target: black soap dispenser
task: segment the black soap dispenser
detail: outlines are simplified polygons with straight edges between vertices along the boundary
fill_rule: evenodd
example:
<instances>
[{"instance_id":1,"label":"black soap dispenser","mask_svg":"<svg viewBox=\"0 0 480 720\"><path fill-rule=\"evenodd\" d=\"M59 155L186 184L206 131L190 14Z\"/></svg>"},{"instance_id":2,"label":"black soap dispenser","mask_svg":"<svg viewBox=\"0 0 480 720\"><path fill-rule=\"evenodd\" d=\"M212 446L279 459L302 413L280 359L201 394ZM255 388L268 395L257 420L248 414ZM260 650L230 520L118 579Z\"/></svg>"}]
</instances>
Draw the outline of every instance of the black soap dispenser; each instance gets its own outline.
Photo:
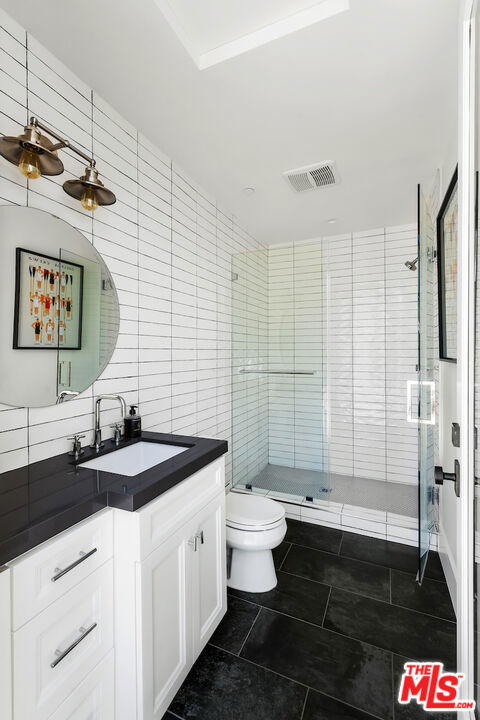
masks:
<instances>
[{"instance_id":1,"label":"black soap dispenser","mask_svg":"<svg viewBox=\"0 0 480 720\"><path fill-rule=\"evenodd\" d=\"M131 405L129 415L125 418L124 422L125 430L125 438L128 439L136 438L141 436L141 419L140 415L136 414L137 405Z\"/></svg>"}]
</instances>

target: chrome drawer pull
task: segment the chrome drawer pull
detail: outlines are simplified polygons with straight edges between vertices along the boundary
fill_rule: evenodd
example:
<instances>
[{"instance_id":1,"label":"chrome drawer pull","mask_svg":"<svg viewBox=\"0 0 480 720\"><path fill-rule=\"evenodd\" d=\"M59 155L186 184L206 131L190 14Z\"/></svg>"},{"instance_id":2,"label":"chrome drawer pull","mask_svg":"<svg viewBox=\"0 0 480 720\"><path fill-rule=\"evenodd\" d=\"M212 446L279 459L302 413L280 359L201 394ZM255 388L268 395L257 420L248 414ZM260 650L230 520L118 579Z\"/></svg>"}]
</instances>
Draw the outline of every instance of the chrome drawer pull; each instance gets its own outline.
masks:
<instances>
[{"instance_id":1,"label":"chrome drawer pull","mask_svg":"<svg viewBox=\"0 0 480 720\"><path fill-rule=\"evenodd\" d=\"M64 569L59 568L55 568L55 575L51 579L52 582L55 582L87 559L97 552L97 548L93 548L89 553L80 552L80 558L74 562Z\"/></svg>"},{"instance_id":2,"label":"chrome drawer pull","mask_svg":"<svg viewBox=\"0 0 480 720\"><path fill-rule=\"evenodd\" d=\"M81 641L85 639L97 626L96 622L86 629L82 627L79 629L80 635L65 651L61 651L57 649L55 652L56 658L50 665L52 669L56 667L70 652L76 648Z\"/></svg>"}]
</instances>

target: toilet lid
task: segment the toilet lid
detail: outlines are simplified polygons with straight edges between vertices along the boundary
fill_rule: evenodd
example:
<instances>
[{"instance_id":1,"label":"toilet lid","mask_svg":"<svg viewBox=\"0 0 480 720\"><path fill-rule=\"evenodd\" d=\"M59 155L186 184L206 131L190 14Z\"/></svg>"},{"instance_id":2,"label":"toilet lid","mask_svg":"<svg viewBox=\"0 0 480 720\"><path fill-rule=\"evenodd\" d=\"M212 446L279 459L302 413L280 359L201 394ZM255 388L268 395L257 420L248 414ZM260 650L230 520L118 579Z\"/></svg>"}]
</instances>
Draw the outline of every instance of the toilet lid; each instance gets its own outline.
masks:
<instances>
[{"instance_id":1,"label":"toilet lid","mask_svg":"<svg viewBox=\"0 0 480 720\"><path fill-rule=\"evenodd\" d=\"M233 492L227 494L226 505L226 514L227 524L231 523L236 525L253 526L255 527L269 525L283 519L285 515L285 510L280 504L271 499L255 495L250 495Z\"/></svg>"}]
</instances>

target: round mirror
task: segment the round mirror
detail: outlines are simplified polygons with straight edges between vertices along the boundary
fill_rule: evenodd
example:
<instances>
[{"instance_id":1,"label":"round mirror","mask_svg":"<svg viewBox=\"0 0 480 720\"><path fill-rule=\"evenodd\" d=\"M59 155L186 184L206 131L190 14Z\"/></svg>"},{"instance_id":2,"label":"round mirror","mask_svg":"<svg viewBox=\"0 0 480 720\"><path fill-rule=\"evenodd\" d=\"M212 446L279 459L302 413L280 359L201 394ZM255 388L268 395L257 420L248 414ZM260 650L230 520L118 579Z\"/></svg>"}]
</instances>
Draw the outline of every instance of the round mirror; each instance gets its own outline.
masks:
<instances>
[{"instance_id":1,"label":"round mirror","mask_svg":"<svg viewBox=\"0 0 480 720\"><path fill-rule=\"evenodd\" d=\"M88 388L105 369L115 348L119 329L119 304L113 280L101 256L83 234L59 218L42 211L26 207L2 206L0 210L0 255L2 274L0 285L0 403L23 407L39 407L67 401Z\"/></svg>"}]
</instances>

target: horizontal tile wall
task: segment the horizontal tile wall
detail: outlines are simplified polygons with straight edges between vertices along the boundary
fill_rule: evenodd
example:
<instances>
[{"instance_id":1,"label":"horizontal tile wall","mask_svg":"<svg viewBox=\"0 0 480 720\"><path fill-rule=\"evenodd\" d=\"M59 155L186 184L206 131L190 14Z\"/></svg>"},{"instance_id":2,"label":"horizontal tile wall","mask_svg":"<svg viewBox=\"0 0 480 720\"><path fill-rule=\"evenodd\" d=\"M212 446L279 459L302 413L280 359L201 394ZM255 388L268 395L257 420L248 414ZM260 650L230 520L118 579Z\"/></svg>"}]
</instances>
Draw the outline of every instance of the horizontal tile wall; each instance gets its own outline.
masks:
<instances>
[{"instance_id":1,"label":"horizontal tile wall","mask_svg":"<svg viewBox=\"0 0 480 720\"><path fill-rule=\"evenodd\" d=\"M417 244L416 225L411 225L327 238L314 242L283 246L271 246L266 253L245 255L237 260L239 278L236 282L234 313L235 362L237 366L275 370L317 371L317 376L239 376L234 381L234 452L238 462L235 482L240 485L251 480L268 463L287 467L330 471L332 485L336 475L411 484L417 484L417 426L407 422L407 381L416 380L417 346L417 274L405 268L405 260L416 256ZM247 337L258 338L258 326L268 320L268 357L254 344L249 348ZM266 418L268 422L267 448L263 429ZM266 277L268 281L268 297L265 305ZM266 408L265 383L268 387L268 403Z\"/></svg>"},{"instance_id":2,"label":"horizontal tile wall","mask_svg":"<svg viewBox=\"0 0 480 720\"><path fill-rule=\"evenodd\" d=\"M78 398L58 407L29 409L0 406L0 473L68 450L68 435L86 432L88 443L92 436L94 399L99 393L120 392L128 402L140 405L144 429L219 437L231 441L231 321L232 305L231 258L234 253L261 246L237 225L236 220L156 147L12 20L0 10L0 133L17 135L31 113L90 154L93 150L104 181L118 196L115 206L99 209L92 217L62 191L63 181L83 174L84 165L71 151L62 152L66 172L60 178L41 178L28 184L13 166L0 159L0 203L26 205L53 213L79 229L100 251L114 278L121 306L120 334L112 360L99 380ZM105 437L110 434L109 424L118 418L118 409L112 404L103 414Z\"/></svg>"},{"instance_id":3,"label":"horizontal tile wall","mask_svg":"<svg viewBox=\"0 0 480 720\"><path fill-rule=\"evenodd\" d=\"M312 242L280 247L270 247L268 255L268 322L269 332L268 369L275 371L285 370L298 373L316 373L311 375L271 375L269 381L269 460L270 464L320 471L328 469L328 452L324 379L325 341L324 327L325 323L325 268L323 260L323 246L321 242Z\"/></svg>"},{"instance_id":4,"label":"horizontal tile wall","mask_svg":"<svg viewBox=\"0 0 480 720\"><path fill-rule=\"evenodd\" d=\"M255 371L267 369L268 353L268 250L239 253L233 260L233 270L234 274L233 291L232 339L233 357L233 475L235 483L247 484L267 465L269 448L268 424L270 408L268 395L269 381L267 375Z\"/></svg>"},{"instance_id":5,"label":"horizontal tile wall","mask_svg":"<svg viewBox=\"0 0 480 720\"><path fill-rule=\"evenodd\" d=\"M329 238L326 242L328 285L327 336L329 410L330 424L329 444L331 472L355 477L406 483L417 483L417 426L407 422L407 380L416 380L417 346L417 274L404 267L405 260L416 256L417 244L416 226L412 225Z\"/></svg>"}]
</instances>

